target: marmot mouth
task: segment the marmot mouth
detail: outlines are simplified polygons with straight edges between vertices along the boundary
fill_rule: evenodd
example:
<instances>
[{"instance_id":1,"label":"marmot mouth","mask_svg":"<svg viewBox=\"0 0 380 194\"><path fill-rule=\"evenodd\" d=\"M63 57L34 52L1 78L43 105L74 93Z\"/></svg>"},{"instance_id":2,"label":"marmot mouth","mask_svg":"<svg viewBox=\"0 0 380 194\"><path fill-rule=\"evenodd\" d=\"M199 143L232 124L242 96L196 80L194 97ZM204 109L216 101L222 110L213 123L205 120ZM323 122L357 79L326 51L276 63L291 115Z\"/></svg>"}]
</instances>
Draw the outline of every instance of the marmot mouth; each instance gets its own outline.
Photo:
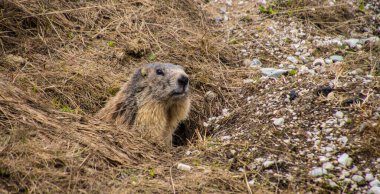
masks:
<instances>
[{"instance_id":1,"label":"marmot mouth","mask_svg":"<svg viewBox=\"0 0 380 194\"><path fill-rule=\"evenodd\" d=\"M179 97L187 95L187 91L183 91L179 92L177 91L173 91L172 93L171 91L171 96L174 97Z\"/></svg>"}]
</instances>

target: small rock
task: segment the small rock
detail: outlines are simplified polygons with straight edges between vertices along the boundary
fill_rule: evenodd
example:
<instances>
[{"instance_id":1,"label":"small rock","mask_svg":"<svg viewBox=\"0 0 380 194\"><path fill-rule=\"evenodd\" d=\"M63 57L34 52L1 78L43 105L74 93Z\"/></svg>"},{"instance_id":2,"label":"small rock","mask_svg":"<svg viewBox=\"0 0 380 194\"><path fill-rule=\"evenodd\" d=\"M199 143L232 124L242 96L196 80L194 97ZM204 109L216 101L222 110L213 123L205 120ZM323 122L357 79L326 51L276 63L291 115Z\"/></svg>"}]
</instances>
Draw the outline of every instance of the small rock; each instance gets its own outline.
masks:
<instances>
[{"instance_id":1,"label":"small rock","mask_svg":"<svg viewBox=\"0 0 380 194\"><path fill-rule=\"evenodd\" d=\"M207 91L205 94L205 98L210 101L214 100L217 96L217 94L215 92L211 91Z\"/></svg>"},{"instance_id":2,"label":"small rock","mask_svg":"<svg viewBox=\"0 0 380 194\"><path fill-rule=\"evenodd\" d=\"M275 162L270 160L266 160L268 161L263 162L263 166L266 168L268 168L272 166L274 163L275 165Z\"/></svg>"},{"instance_id":3,"label":"small rock","mask_svg":"<svg viewBox=\"0 0 380 194\"><path fill-rule=\"evenodd\" d=\"M338 141L344 146L347 144L348 140L349 139L345 136L343 136L339 138Z\"/></svg>"},{"instance_id":4,"label":"small rock","mask_svg":"<svg viewBox=\"0 0 380 194\"><path fill-rule=\"evenodd\" d=\"M191 166L181 163L180 162L177 166L177 169L185 171L190 171L191 170Z\"/></svg>"},{"instance_id":5,"label":"small rock","mask_svg":"<svg viewBox=\"0 0 380 194\"><path fill-rule=\"evenodd\" d=\"M248 184L251 186L253 186L255 184L255 180L251 180L247 182L249 183Z\"/></svg>"},{"instance_id":6,"label":"small rock","mask_svg":"<svg viewBox=\"0 0 380 194\"><path fill-rule=\"evenodd\" d=\"M267 68L262 68L260 69L263 75L269 77L280 77L282 75L287 73L288 71L283 69Z\"/></svg>"},{"instance_id":7,"label":"small rock","mask_svg":"<svg viewBox=\"0 0 380 194\"><path fill-rule=\"evenodd\" d=\"M227 12L227 8L225 7L221 7L220 9L220 13L223 14L225 14Z\"/></svg>"},{"instance_id":8,"label":"small rock","mask_svg":"<svg viewBox=\"0 0 380 194\"><path fill-rule=\"evenodd\" d=\"M338 162L344 166L350 166L352 163L352 158L350 158L348 154L345 153L343 154L338 158Z\"/></svg>"},{"instance_id":9,"label":"small rock","mask_svg":"<svg viewBox=\"0 0 380 194\"><path fill-rule=\"evenodd\" d=\"M358 183L361 183L364 179L362 176L358 175L353 175L352 178L352 180Z\"/></svg>"},{"instance_id":10,"label":"small rock","mask_svg":"<svg viewBox=\"0 0 380 194\"><path fill-rule=\"evenodd\" d=\"M273 120L273 124L277 126L282 126L284 123L284 118L273 118L275 119L271 119Z\"/></svg>"},{"instance_id":11,"label":"small rock","mask_svg":"<svg viewBox=\"0 0 380 194\"><path fill-rule=\"evenodd\" d=\"M322 87L321 87L316 90L316 94L319 95L323 94L321 95L326 96L334 90L329 86L324 86Z\"/></svg>"},{"instance_id":12,"label":"small rock","mask_svg":"<svg viewBox=\"0 0 380 194\"><path fill-rule=\"evenodd\" d=\"M303 63L303 64L307 64L309 62L307 58L305 56L301 56L298 58L300 58Z\"/></svg>"},{"instance_id":13,"label":"small rock","mask_svg":"<svg viewBox=\"0 0 380 194\"><path fill-rule=\"evenodd\" d=\"M253 67L254 68L258 66L261 66L262 64L262 62L258 59L256 58L251 61L250 62L249 67Z\"/></svg>"},{"instance_id":14,"label":"small rock","mask_svg":"<svg viewBox=\"0 0 380 194\"><path fill-rule=\"evenodd\" d=\"M320 156L319 158L320 162L325 162L330 161L328 160L330 159L325 156Z\"/></svg>"},{"instance_id":15,"label":"small rock","mask_svg":"<svg viewBox=\"0 0 380 194\"><path fill-rule=\"evenodd\" d=\"M374 43L375 42L380 40L380 38L375 36L374 37L370 37L365 39L361 39L360 42L362 44Z\"/></svg>"},{"instance_id":16,"label":"small rock","mask_svg":"<svg viewBox=\"0 0 380 194\"><path fill-rule=\"evenodd\" d=\"M324 162L322 166L323 168L324 169L329 170L333 170L334 169L334 165L330 162L325 162L325 164Z\"/></svg>"},{"instance_id":17,"label":"small rock","mask_svg":"<svg viewBox=\"0 0 380 194\"><path fill-rule=\"evenodd\" d=\"M371 188L368 192L368 194L380 194L380 187L375 186Z\"/></svg>"},{"instance_id":18,"label":"small rock","mask_svg":"<svg viewBox=\"0 0 380 194\"><path fill-rule=\"evenodd\" d=\"M347 39L349 40L345 40L342 42L350 46L350 48L356 48L356 47L360 40L358 39Z\"/></svg>"},{"instance_id":19,"label":"small rock","mask_svg":"<svg viewBox=\"0 0 380 194\"><path fill-rule=\"evenodd\" d=\"M295 90L291 90L289 94L289 100L292 101L296 98L297 98L298 95Z\"/></svg>"},{"instance_id":20,"label":"small rock","mask_svg":"<svg viewBox=\"0 0 380 194\"><path fill-rule=\"evenodd\" d=\"M293 63L297 64L298 63L298 59L293 56L288 56L287 59L288 60L292 62Z\"/></svg>"},{"instance_id":21,"label":"small rock","mask_svg":"<svg viewBox=\"0 0 380 194\"><path fill-rule=\"evenodd\" d=\"M221 16L217 16L213 19L217 22L222 22L223 21L223 17Z\"/></svg>"},{"instance_id":22,"label":"small rock","mask_svg":"<svg viewBox=\"0 0 380 194\"><path fill-rule=\"evenodd\" d=\"M323 176L321 175L327 174L327 170L319 167L318 168L314 168L314 169L310 171L309 175L313 176L314 177Z\"/></svg>"},{"instance_id":23,"label":"small rock","mask_svg":"<svg viewBox=\"0 0 380 194\"><path fill-rule=\"evenodd\" d=\"M325 60L326 65L327 64L331 64L333 61L331 59L327 58Z\"/></svg>"},{"instance_id":24,"label":"small rock","mask_svg":"<svg viewBox=\"0 0 380 194\"><path fill-rule=\"evenodd\" d=\"M365 175L365 179L366 181L370 181L374 180L374 178L373 174L369 173Z\"/></svg>"},{"instance_id":25,"label":"small rock","mask_svg":"<svg viewBox=\"0 0 380 194\"><path fill-rule=\"evenodd\" d=\"M374 180L370 182L370 186L374 187L375 186L379 186L380 188L380 181L378 179L374 179Z\"/></svg>"},{"instance_id":26,"label":"small rock","mask_svg":"<svg viewBox=\"0 0 380 194\"><path fill-rule=\"evenodd\" d=\"M342 119L344 116L343 112L339 111L338 110L335 114L335 117L339 119Z\"/></svg>"},{"instance_id":27,"label":"small rock","mask_svg":"<svg viewBox=\"0 0 380 194\"><path fill-rule=\"evenodd\" d=\"M334 188L338 187L337 183L333 182L335 181L329 180L329 183L330 187Z\"/></svg>"},{"instance_id":28,"label":"small rock","mask_svg":"<svg viewBox=\"0 0 380 194\"><path fill-rule=\"evenodd\" d=\"M243 79L243 83L246 84L250 84L254 82L254 80L252 79Z\"/></svg>"},{"instance_id":29,"label":"small rock","mask_svg":"<svg viewBox=\"0 0 380 194\"><path fill-rule=\"evenodd\" d=\"M226 141L231 139L232 137L228 135L226 136L222 136L221 139L222 141Z\"/></svg>"},{"instance_id":30,"label":"small rock","mask_svg":"<svg viewBox=\"0 0 380 194\"><path fill-rule=\"evenodd\" d=\"M333 55L329 57L331 58L330 59L334 62L338 62L343 61L343 57L339 55Z\"/></svg>"},{"instance_id":31,"label":"small rock","mask_svg":"<svg viewBox=\"0 0 380 194\"><path fill-rule=\"evenodd\" d=\"M320 66L325 65L325 63L324 59L320 58L316 59L313 61L313 66Z\"/></svg>"}]
</instances>

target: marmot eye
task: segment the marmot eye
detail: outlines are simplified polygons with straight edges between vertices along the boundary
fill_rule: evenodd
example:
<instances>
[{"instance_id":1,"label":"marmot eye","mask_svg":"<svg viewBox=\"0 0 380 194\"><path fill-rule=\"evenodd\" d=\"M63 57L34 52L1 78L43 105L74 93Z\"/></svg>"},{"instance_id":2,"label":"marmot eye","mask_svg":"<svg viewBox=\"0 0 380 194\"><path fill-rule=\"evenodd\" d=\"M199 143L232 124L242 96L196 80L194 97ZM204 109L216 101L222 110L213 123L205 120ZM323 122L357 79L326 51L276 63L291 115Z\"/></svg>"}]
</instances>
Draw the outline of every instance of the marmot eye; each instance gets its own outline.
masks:
<instances>
[{"instance_id":1,"label":"marmot eye","mask_svg":"<svg viewBox=\"0 0 380 194\"><path fill-rule=\"evenodd\" d=\"M163 77L164 73L162 69L157 69L156 72L157 75L162 75Z\"/></svg>"}]
</instances>

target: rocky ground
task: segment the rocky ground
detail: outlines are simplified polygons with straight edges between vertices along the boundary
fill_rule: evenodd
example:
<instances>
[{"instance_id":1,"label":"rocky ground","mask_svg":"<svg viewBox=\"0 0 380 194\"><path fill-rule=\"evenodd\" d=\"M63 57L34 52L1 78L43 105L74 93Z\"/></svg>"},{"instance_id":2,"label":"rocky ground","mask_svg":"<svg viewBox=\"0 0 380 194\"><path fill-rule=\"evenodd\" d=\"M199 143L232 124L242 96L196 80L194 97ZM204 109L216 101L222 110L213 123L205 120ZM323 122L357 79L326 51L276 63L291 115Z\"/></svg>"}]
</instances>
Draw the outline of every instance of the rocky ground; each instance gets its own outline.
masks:
<instances>
[{"instance_id":1,"label":"rocky ground","mask_svg":"<svg viewBox=\"0 0 380 194\"><path fill-rule=\"evenodd\" d=\"M240 49L240 56L245 60L238 66L247 66L247 73L253 69L256 73L248 74L246 79L240 80L246 84L240 95L246 105L239 107L229 107L204 122L204 127L215 133L212 138L204 139L208 151L216 152L220 162L230 170L245 173L247 184L254 187L258 185L266 185L277 191L283 190L319 192L331 191L349 193L380 193L380 157L378 149L371 146L379 144L380 125L379 54L379 3L374 1L365 5L365 11L378 11L368 22L370 25L349 29L349 34L334 34L321 32L320 28L297 17L271 17L258 12L260 8L272 5L265 1L258 2L248 1L216 1L205 4L206 9L213 11L216 21L226 33L226 41ZM333 9L338 3L330 0L326 8ZM200 152L195 147L189 150L187 154ZM212 98L213 94L208 92L205 98ZM350 5L356 6L353 0ZM333 23L329 25L342 25ZM377 49L376 53L370 52Z\"/></svg>"}]
</instances>

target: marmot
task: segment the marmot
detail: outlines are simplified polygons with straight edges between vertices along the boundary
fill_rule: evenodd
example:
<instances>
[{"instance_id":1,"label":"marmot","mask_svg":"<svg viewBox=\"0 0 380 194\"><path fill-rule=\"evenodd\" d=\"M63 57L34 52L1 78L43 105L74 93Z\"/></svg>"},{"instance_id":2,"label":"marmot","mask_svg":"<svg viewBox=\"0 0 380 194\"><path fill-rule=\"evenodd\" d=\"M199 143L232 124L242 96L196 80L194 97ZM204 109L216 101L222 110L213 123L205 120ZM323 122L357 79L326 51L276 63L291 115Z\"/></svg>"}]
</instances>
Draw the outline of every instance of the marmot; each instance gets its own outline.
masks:
<instances>
[{"instance_id":1,"label":"marmot","mask_svg":"<svg viewBox=\"0 0 380 194\"><path fill-rule=\"evenodd\" d=\"M113 122L117 125L125 126L129 129L133 129L139 131L143 136L147 136L155 142L161 144L172 145L172 136L179 123L183 120L187 118L190 108L189 79L182 66L171 64L154 63L156 64L147 64L136 70L130 81L123 85L118 93L106 104L104 108L99 111L96 116L102 120L109 122Z\"/></svg>"}]
</instances>

